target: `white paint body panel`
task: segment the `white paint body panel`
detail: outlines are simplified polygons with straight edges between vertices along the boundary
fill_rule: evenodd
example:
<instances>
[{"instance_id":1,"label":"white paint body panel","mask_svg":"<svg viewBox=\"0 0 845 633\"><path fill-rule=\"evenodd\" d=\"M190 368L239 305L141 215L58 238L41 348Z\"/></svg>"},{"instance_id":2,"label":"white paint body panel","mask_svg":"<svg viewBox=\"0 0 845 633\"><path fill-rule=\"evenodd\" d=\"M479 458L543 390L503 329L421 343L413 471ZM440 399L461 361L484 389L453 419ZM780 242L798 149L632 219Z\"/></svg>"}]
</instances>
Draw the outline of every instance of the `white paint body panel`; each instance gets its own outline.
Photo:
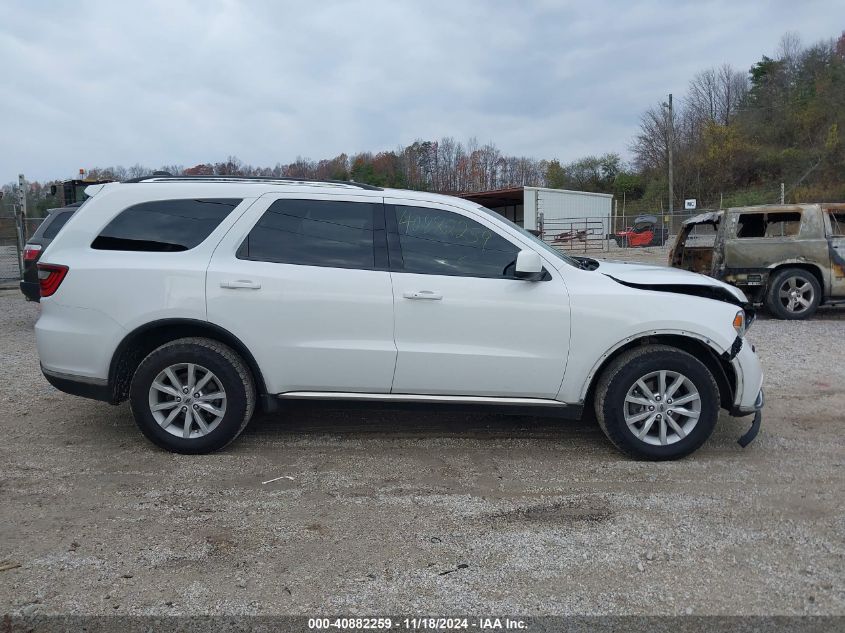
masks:
<instances>
[{"instance_id":1,"label":"white paint body panel","mask_svg":"<svg viewBox=\"0 0 845 633\"><path fill-rule=\"evenodd\" d=\"M611 261L604 261L599 272L625 282L643 285L688 285L706 287L717 287L727 291L740 302L746 302L747 298L742 290L734 286L707 276L676 268L635 263Z\"/></svg>"},{"instance_id":2,"label":"white paint body panel","mask_svg":"<svg viewBox=\"0 0 845 633\"><path fill-rule=\"evenodd\" d=\"M36 344L42 366L50 372L103 381L107 379L112 354L127 333L126 329L101 310L64 305L49 299L42 300L40 314L35 326Z\"/></svg>"}]
</instances>

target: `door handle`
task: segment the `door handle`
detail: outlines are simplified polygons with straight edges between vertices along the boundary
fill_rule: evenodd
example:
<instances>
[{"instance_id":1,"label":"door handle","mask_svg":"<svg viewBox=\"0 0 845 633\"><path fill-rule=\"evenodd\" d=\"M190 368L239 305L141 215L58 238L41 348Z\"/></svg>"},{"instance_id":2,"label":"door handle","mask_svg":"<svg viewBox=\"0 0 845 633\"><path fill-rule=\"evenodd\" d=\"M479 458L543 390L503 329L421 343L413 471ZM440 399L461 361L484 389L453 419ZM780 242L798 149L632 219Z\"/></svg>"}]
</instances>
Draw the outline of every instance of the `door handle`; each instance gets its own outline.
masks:
<instances>
[{"instance_id":1,"label":"door handle","mask_svg":"<svg viewBox=\"0 0 845 633\"><path fill-rule=\"evenodd\" d=\"M220 282L220 288L241 289L261 289L261 283L250 280L225 280Z\"/></svg>"},{"instance_id":2,"label":"door handle","mask_svg":"<svg viewBox=\"0 0 845 633\"><path fill-rule=\"evenodd\" d=\"M408 299L417 300L442 300L443 296L441 293L435 291L425 290L411 292L410 291L403 294L404 298Z\"/></svg>"}]
</instances>

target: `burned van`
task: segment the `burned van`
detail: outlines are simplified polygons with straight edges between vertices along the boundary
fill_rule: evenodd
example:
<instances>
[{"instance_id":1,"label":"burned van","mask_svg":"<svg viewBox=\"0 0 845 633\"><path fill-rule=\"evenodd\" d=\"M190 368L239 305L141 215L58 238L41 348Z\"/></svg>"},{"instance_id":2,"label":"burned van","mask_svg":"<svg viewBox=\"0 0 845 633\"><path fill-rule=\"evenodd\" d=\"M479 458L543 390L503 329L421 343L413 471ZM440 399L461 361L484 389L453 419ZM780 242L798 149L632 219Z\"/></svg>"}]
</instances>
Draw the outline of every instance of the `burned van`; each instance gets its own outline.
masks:
<instances>
[{"instance_id":1,"label":"burned van","mask_svg":"<svg viewBox=\"0 0 845 633\"><path fill-rule=\"evenodd\" d=\"M770 205L738 208L704 213L686 220L669 255L670 266L705 274L739 287L753 303L764 306L775 316L785 319L802 319L811 316L820 304L845 302L845 203L824 204Z\"/></svg>"}]
</instances>

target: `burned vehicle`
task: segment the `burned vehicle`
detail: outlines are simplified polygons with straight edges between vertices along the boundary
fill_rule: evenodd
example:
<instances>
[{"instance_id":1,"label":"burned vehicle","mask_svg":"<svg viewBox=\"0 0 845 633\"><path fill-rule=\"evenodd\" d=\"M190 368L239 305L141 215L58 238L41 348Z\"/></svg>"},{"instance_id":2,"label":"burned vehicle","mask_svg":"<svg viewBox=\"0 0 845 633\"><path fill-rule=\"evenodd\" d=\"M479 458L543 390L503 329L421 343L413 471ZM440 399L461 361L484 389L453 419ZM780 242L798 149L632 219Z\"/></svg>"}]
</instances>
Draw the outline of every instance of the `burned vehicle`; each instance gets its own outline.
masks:
<instances>
[{"instance_id":1,"label":"burned vehicle","mask_svg":"<svg viewBox=\"0 0 845 633\"><path fill-rule=\"evenodd\" d=\"M764 305L773 315L783 319L802 319L811 316L820 304L845 302L845 203L770 205L739 208L703 213L685 221L669 256L670 266L708 275L739 287L755 305Z\"/></svg>"}]
</instances>

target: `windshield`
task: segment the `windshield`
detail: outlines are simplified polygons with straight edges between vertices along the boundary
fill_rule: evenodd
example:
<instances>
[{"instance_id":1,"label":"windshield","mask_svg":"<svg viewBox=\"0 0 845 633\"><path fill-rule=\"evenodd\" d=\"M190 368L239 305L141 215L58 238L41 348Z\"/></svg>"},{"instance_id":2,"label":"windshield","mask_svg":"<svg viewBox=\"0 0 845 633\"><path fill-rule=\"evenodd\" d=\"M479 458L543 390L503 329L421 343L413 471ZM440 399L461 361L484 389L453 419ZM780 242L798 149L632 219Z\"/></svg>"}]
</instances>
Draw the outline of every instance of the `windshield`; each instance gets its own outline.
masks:
<instances>
[{"instance_id":1,"label":"windshield","mask_svg":"<svg viewBox=\"0 0 845 633\"><path fill-rule=\"evenodd\" d=\"M520 232L524 236L548 253L574 267L581 268L580 262L558 250L541 239L508 219L500 214L486 207L479 206L478 209L513 228Z\"/></svg>"}]
</instances>

